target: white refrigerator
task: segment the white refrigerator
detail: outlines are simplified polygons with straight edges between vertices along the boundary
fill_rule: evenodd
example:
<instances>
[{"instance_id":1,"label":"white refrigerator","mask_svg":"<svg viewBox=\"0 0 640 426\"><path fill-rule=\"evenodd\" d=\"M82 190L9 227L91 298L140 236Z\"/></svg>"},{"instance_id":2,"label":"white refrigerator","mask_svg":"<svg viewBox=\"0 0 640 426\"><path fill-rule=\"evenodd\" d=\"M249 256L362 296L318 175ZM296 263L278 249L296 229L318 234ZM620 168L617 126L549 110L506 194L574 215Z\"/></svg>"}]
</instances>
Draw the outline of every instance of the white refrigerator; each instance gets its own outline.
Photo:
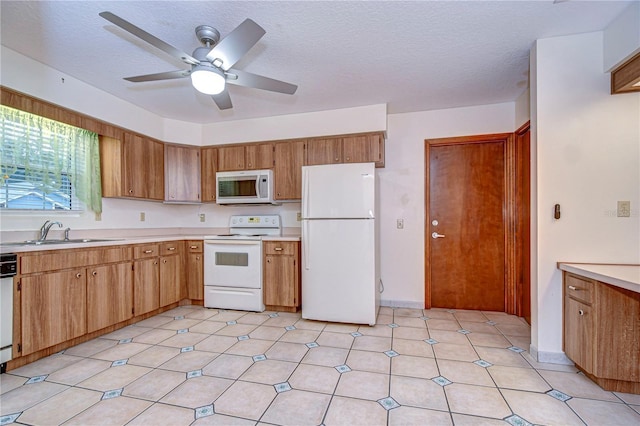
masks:
<instances>
[{"instance_id":1,"label":"white refrigerator","mask_svg":"<svg viewBox=\"0 0 640 426\"><path fill-rule=\"evenodd\" d=\"M303 191L302 196L302 317L306 319L374 325L378 311L382 285L379 272L378 239L376 212L376 179L374 163L355 163L349 164L302 166Z\"/></svg>"}]
</instances>

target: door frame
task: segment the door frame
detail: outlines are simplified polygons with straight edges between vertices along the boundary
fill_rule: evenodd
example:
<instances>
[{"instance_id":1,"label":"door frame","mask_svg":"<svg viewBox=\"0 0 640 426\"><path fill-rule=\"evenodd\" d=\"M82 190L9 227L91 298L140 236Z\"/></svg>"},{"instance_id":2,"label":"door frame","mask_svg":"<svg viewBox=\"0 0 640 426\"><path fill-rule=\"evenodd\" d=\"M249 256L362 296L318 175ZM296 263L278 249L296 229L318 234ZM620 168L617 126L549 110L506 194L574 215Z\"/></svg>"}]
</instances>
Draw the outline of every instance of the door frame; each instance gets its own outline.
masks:
<instances>
[{"instance_id":1,"label":"door frame","mask_svg":"<svg viewBox=\"0 0 640 426\"><path fill-rule=\"evenodd\" d=\"M504 258L505 282L505 291L504 300L505 312L509 314L515 314L517 309L516 280L517 274L516 239L518 223L517 219L516 174L516 139L513 133L501 133L497 134L477 135L470 136L430 139L425 139L425 250L424 254L425 264L425 309L431 308L431 264L430 260L431 246L430 225L431 221L430 214L430 199L429 195L430 181L430 161L431 147L438 146L472 144L476 143L499 142L504 143L504 185L503 192L504 198L503 213L503 219L505 242Z\"/></svg>"}]
</instances>

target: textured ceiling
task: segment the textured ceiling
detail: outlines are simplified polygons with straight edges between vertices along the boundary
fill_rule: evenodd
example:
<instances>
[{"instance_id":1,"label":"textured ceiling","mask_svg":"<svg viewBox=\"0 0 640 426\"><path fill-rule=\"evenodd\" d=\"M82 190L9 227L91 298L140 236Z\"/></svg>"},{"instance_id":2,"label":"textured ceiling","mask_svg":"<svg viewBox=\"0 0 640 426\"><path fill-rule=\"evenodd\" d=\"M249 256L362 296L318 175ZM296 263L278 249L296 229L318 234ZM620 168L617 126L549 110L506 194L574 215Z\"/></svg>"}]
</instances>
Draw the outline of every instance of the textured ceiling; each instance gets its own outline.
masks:
<instances>
[{"instance_id":1,"label":"textured ceiling","mask_svg":"<svg viewBox=\"0 0 640 426\"><path fill-rule=\"evenodd\" d=\"M2 45L163 117L190 122L205 123L387 103L389 113L397 113L514 101L528 86L528 52L536 39L602 30L629 5L628 1L418 1L257 1L9 1L1 0L1 41ZM123 77L189 68L184 64L173 59L98 16L100 11L109 11L189 54L200 45L195 36L194 27L204 24L217 28L223 37L246 18L251 18L266 30L266 34L235 67L300 85L298 91L292 96L235 86L228 88L234 105L232 110L220 111L208 96L195 92L188 79L141 83L126 82Z\"/></svg>"}]
</instances>

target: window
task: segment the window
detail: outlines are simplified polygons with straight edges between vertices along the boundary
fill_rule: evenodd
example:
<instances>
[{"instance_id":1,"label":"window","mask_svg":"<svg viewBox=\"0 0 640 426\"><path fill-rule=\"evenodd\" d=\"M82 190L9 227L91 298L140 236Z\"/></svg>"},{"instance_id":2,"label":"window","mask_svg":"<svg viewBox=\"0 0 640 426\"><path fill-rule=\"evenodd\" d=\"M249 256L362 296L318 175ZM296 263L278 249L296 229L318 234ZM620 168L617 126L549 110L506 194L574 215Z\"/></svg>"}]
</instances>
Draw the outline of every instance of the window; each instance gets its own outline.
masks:
<instances>
[{"instance_id":1,"label":"window","mask_svg":"<svg viewBox=\"0 0 640 426\"><path fill-rule=\"evenodd\" d=\"M0 106L0 209L29 210L82 210L84 206L96 212L101 212L101 193L98 137L95 133L4 106Z\"/></svg>"}]
</instances>

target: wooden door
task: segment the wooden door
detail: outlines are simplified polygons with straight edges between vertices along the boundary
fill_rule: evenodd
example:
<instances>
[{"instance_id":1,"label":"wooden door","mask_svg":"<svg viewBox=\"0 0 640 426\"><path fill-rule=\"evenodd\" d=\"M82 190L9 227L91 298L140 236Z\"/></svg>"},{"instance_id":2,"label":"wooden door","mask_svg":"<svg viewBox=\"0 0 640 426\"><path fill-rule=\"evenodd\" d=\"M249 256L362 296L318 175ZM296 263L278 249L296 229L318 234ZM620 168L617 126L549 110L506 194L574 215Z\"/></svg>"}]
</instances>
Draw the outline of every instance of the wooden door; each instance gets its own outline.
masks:
<instances>
[{"instance_id":1,"label":"wooden door","mask_svg":"<svg viewBox=\"0 0 640 426\"><path fill-rule=\"evenodd\" d=\"M307 155L305 164L308 165L331 164L343 163L342 150L342 138L319 139L315 138L309 140L307 148Z\"/></svg>"},{"instance_id":2,"label":"wooden door","mask_svg":"<svg viewBox=\"0 0 640 426\"><path fill-rule=\"evenodd\" d=\"M160 259L160 306L166 306L179 301L180 299L181 268L180 255L172 255L170 256L162 256Z\"/></svg>"},{"instance_id":3,"label":"wooden door","mask_svg":"<svg viewBox=\"0 0 640 426\"><path fill-rule=\"evenodd\" d=\"M218 147L218 171L228 171L245 170L245 146L234 146L230 147Z\"/></svg>"},{"instance_id":4,"label":"wooden door","mask_svg":"<svg viewBox=\"0 0 640 426\"><path fill-rule=\"evenodd\" d=\"M274 159L274 185L275 199L280 200L288 200L301 199L302 191L302 166L304 165L306 140L299 140L301 141L281 142L275 144Z\"/></svg>"},{"instance_id":5,"label":"wooden door","mask_svg":"<svg viewBox=\"0 0 640 426\"><path fill-rule=\"evenodd\" d=\"M133 316L132 310L133 306L133 285L132 262L122 263L88 268L87 287L87 334L92 332L129 319Z\"/></svg>"},{"instance_id":6,"label":"wooden door","mask_svg":"<svg viewBox=\"0 0 640 426\"><path fill-rule=\"evenodd\" d=\"M530 246L530 123L528 122L515 132L515 147L516 163L515 167L516 179L516 190L515 194L516 202L516 287L516 314L531 324Z\"/></svg>"},{"instance_id":7,"label":"wooden door","mask_svg":"<svg viewBox=\"0 0 640 426\"><path fill-rule=\"evenodd\" d=\"M216 183L217 161L217 148L203 148L201 151L201 197L203 202L212 202L216 200Z\"/></svg>"},{"instance_id":8,"label":"wooden door","mask_svg":"<svg viewBox=\"0 0 640 426\"><path fill-rule=\"evenodd\" d=\"M134 315L139 315L150 312L160 307L159 296L159 259L154 257L154 258L136 260L134 263Z\"/></svg>"},{"instance_id":9,"label":"wooden door","mask_svg":"<svg viewBox=\"0 0 640 426\"><path fill-rule=\"evenodd\" d=\"M451 138L426 141L427 186L426 233L426 306L459 309L471 309L514 312L514 290L512 268L513 234L507 226L512 215L513 201L507 196L512 192L507 190L511 182L507 175L507 160L511 155L513 138L511 134L458 138Z\"/></svg>"},{"instance_id":10,"label":"wooden door","mask_svg":"<svg viewBox=\"0 0 640 426\"><path fill-rule=\"evenodd\" d=\"M165 145L165 201L172 202L184 201L191 202L200 202L200 148Z\"/></svg>"},{"instance_id":11,"label":"wooden door","mask_svg":"<svg viewBox=\"0 0 640 426\"><path fill-rule=\"evenodd\" d=\"M273 168L273 143L264 143L262 144L253 144L245 146L246 162L246 168L250 170L269 169Z\"/></svg>"}]
</instances>

